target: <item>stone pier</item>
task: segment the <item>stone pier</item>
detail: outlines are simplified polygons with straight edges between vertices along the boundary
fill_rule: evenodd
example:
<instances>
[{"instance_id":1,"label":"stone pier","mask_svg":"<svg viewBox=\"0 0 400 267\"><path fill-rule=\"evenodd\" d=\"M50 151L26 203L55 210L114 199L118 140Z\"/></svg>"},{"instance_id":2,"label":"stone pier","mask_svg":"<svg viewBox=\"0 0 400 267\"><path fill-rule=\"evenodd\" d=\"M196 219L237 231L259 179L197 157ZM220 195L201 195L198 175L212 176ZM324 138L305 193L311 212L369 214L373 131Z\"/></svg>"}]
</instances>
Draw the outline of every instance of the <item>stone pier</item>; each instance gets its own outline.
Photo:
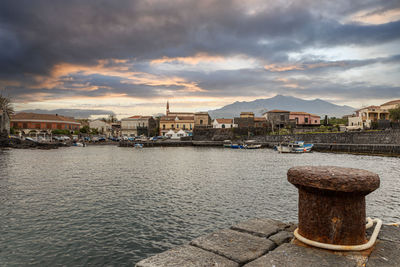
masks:
<instances>
[{"instance_id":1,"label":"stone pier","mask_svg":"<svg viewBox=\"0 0 400 267\"><path fill-rule=\"evenodd\" d=\"M195 239L189 243L143 260L136 264L137 267L176 266L200 266L204 267L213 266L244 266L248 267L277 266L303 267L314 266L365 266L369 267L382 266L400 266L400 227L384 225L381 230L374 248L367 251L355 252L336 252L310 247L293 238L293 232L297 226L293 224L270 219L252 219L233 226L228 229L223 229ZM368 239L373 229L368 229L366 238Z\"/></svg>"}]
</instances>

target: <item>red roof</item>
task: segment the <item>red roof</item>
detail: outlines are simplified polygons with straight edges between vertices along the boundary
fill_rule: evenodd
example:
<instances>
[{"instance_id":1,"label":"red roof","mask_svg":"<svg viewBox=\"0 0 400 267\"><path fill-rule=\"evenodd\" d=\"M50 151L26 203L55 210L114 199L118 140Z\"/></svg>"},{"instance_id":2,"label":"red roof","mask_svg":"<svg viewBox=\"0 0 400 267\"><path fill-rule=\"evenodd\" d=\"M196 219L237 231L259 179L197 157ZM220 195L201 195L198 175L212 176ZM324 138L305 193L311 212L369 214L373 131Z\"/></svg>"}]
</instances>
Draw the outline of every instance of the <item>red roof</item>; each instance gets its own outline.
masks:
<instances>
[{"instance_id":1,"label":"red roof","mask_svg":"<svg viewBox=\"0 0 400 267\"><path fill-rule=\"evenodd\" d=\"M267 121L265 117L255 117L254 120L256 122L266 122Z\"/></svg>"},{"instance_id":2,"label":"red roof","mask_svg":"<svg viewBox=\"0 0 400 267\"><path fill-rule=\"evenodd\" d=\"M22 112L16 114L11 117L11 120L15 121L20 120L34 120L53 121L67 122L80 123L74 119L70 117L66 117L56 114L46 114L28 113Z\"/></svg>"}]
</instances>

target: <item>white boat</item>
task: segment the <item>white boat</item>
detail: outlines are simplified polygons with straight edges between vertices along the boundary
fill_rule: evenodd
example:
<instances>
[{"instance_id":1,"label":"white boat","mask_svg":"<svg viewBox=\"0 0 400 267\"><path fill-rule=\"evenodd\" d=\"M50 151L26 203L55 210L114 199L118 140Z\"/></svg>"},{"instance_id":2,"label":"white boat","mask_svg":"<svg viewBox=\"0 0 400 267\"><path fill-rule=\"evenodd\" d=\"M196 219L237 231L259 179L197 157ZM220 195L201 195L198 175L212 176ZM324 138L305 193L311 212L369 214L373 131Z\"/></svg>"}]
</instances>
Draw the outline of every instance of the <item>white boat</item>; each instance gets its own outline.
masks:
<instances>
[{"instance_id":1,"label":"white boat","mask_svg":"<svg viewBox=\"0 0 400 267\"><path fill-rule=\"evenodd\" d=\"M313 144L304 144L304 141L296 141L294 142L290 142L286 145L280 144L277 146L275 146L275 150L276 150L281 153L304 153L311 152L311 150L313 146Z\"/></svg>"}]
</instances>

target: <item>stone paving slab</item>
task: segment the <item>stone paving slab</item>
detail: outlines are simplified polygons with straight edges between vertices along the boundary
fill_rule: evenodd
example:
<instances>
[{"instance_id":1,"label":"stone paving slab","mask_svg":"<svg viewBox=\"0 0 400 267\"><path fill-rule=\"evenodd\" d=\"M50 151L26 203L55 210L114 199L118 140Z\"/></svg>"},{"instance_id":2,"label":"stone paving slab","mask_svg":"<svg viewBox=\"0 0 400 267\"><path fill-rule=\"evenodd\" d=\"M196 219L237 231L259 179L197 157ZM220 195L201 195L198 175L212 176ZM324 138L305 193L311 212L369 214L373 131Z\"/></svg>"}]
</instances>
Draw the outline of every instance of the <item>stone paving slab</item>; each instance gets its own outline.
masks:
<instances>
[{"instance_id":1,"label":"stone paving slab","mask_svg":"<svg viewBox=\"0 0 400 267\"><path fill-rule=\"evenodd\" d=\"M294 237L293 233L285 231L281 231L269 237L269 239L275 243L278 246L282 245L284 243L288 243Z\"/></svg>"},{"instance_id":2,"label":"stone paving slab","mask_svg":"<svg viewBox=\"0 0 400 267\"><path fill-rule=\"evenodd\" d=\"M295 245L287 243L280 246L271 252L243 266L246 267L266 267L270 266L283 267L315 267L348 266L356 266L356 261L332 253L317 249L312 249Z\"/></svg>"},{"instance_id":3,"label":"stone paving slab","mask_svg":"<svg viewBox=\"0 0 400 267\"><path fill-rule=\"evenodd\" d=\"M239 264L223 257L207 251L188 245L175 248L149 258L145 259L141 261L134 266L139 267L174 267L178 266L183 267L209 267L213 266L224 267L238 267Z\"/></svg>"},{"instance_id":4,"label":"stone paving slab","mask_svg":"<svg viewBox=\"0 0 400 267\"><path fill-rule=\"evenodd\" d=\"M261 237L268 237L289 226L289 225L283 223L275 220L269 219L261 219L255 218L257 219L253 219L246 221L240 223L231 227L231 229L241 231L247 232Z\"/></svg>"},{"instance_id":5,"label":"stone paving slab","mask_svg":"<svg viewBox=\"0 0 400 267\"><path fill-rule=\"evenodd\" d=\"M275 248L276 245L271 241L265 238L257 237L250 234L235 231L228 229L224 229L208 235L200 237L192 241L190 244L226 257L238 263L242 264L248 262L257 258L269 251Z\"/></svg>"},{"instance_id":6,"label":"stone paving slab","mask_svg":"<svg viewBox=\"0 0 400 267\"><path fill-rule=\"evenodd\" d=\"M368 267L389 267L400 266L400 243L387 241L378 241L378 242L375 247L370 256L366 265Z\"/></svg>"}]
</instances>

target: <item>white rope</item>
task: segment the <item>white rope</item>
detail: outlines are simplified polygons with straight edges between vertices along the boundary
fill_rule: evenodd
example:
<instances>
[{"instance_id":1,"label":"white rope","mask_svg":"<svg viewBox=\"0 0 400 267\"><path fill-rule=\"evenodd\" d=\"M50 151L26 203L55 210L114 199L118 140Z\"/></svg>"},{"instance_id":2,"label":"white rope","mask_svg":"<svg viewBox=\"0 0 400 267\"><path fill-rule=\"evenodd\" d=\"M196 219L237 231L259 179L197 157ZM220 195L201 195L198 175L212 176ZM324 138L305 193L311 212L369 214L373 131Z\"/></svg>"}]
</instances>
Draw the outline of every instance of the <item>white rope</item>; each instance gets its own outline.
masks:
<instances>
[{"instance_id":1,"label":"white rope","mask_svg":"<svg viewBox=\"0 0 400 267\"><path fill-rule=\"evenodd\" d=\"M367 243L360 245L338 245L322 243L316 241L310 240L302 236L298 233L298 227L294 232L294 234L297 239L306 244L309 245L320 248L339 251L358 251L365 250L371 247L375 244L376 240L382 225L382 220L378 219L372 219L368 217L367 220L366 229L372 227L374 222L376 222L376 225L374 230L369 241Z\"/></svg>"}]
</instances>

